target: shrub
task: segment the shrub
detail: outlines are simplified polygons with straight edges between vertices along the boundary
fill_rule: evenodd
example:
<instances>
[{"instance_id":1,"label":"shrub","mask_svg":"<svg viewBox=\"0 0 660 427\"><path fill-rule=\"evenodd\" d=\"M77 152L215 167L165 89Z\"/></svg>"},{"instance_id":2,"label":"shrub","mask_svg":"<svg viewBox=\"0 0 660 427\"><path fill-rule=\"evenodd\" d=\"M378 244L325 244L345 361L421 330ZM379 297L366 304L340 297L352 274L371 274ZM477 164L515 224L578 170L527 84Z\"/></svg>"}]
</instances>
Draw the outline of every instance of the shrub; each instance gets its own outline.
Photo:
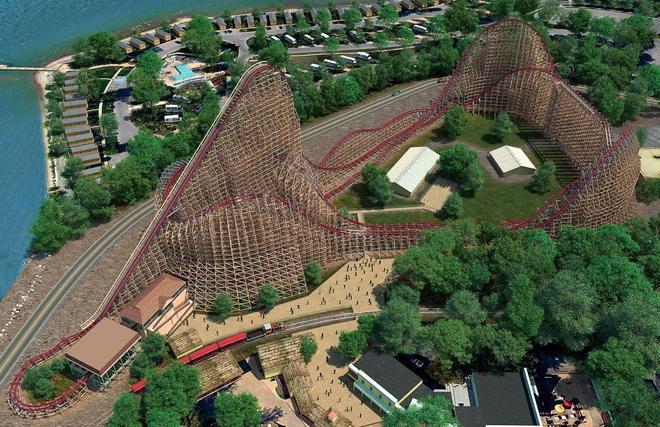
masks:
<instances>
[{"instance_id":1,"label":"shrub","mask_svg":"<svg viewBox=\"0 0 660 427\"><path fill-rule=\"evenodd\" d=\"M660 198L660 178L652 178L644 181L637 186L636 190L637 200L644 203L651 203Z\"/></svg>"},{"instance_id":2,"label":"shrub","mask_svg":"<svg viewBox=\"0 0 660 427\"><path fill-rule=\"evenodd\" d=\"M310 362L313 356L318 350L318 346L314 339L311 336L307 335L302 338L300 347L300 351L306 363Z\"/></svg>"},{"instance_id":3,"label":"shrub","mask_svg":"<svg viewBox=\"0 0 660 427\"><path fill-rule=\"evenodd\" d=\"M541 166L536 173L532 178L529 185L529 190L536 193L542 194L550 190L550 188L555 172L555 164L551 161L545 161Z\"/></svg>"},{"instance_id":4,"label":"shrub","mask_svg":"<svg viewBox=\"0 0 660 427\"><path fill-rule=\"evenodd\" d=\"M226 293L222 292L215 297L213 308L213 313L222 321L226 320L231 314L234 308L235 304L234 300Z\"/></svg>"},{"instance_id":5,"label":"shrub","mask_svg":"<svg viewBox=\"0 0 660 427\"><path fill-rule=\"evenodd\" d=\"M312 260L307 263L304 269L304 273L306 284L314 286L321 284L321 268L318 262Z\"/></svg>"},{"instance_id":6,"label":"shrub","mask_svg":"<svg viewBox=\"0 0 660 427\"><path fill-rule=\"evenodd\" d=\"M268 309L272 309L279 301L279 295L276 288L272 284L268 283L260 288L258 295L257 302Z\"/></svg>"},{"instance_id":7,"label":"shrub","mask_svg":"<svg viewBox=\"0 0 660 427\"><path fill-rule=\"evenodd\" d=\"M453 139L460 135L464 130L468 120L467 114L461 105L453 105L446 110L444 117L444 121L441 129L444 135L449 139Z\"/></svg>"},{"instance_id":8,"label":"shrub","mask_svg":"<svg viewBox=\"0 0 660 427\"><path fill-rule=\"evenodd\" d=\"M463 203L462 199L458 193L452 193L447 199L445 203L440 211L440 216L445 219L456 218L463 213Z\"/></svg>"}]
</instances>

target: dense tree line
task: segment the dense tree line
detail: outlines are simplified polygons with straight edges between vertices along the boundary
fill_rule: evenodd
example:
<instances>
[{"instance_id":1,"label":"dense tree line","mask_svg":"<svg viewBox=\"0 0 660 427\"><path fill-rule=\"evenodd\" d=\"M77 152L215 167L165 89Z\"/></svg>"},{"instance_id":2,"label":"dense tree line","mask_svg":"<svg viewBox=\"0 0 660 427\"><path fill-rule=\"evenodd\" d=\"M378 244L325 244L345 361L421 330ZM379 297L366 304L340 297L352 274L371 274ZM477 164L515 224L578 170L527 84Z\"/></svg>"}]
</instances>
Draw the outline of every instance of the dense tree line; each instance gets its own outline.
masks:
<instances>
[{"instance_id":1,"label":"dense tree line","mask_svg":"<svg viewBox=\"0 0 660 427\"><path fill-rule=\"evenodd\" d=\"M553 240L542 230L525 230L514 232L494 223L484 222L477 225L467 220L451 221L445 228L427 233L421 242L396 258L393 270L395 279L388 289L388 302L374 323L372 332L364 337L355 332L347 333L340 338L339 352L353 358L366 348L366 340L371 340L392 354L428 349L436 354L429 373L441 381L458 380L474 370L499 371L531 364L534 350L550 346L575 356L602 388L607 405L623 425L658 425L659 403L644 383L647 374L657 371L660 351L660 298L657 287L660 281L660 215L647 221L636 218L623 225L605 225L594 229L565 226ZM421 301L443 307L443 316L429 325L422 323L417 306Z\"/></svg>"}]
</instances>

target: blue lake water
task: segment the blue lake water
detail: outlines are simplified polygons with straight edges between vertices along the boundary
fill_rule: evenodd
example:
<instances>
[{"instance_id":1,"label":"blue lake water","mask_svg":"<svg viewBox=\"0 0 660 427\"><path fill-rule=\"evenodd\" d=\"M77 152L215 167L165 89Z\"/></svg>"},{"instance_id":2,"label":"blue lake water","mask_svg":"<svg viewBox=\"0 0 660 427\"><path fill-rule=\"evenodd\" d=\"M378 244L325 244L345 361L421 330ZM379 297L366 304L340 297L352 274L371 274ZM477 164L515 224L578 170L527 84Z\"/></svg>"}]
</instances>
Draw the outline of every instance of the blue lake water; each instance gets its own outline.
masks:
<instances>
[{"instance_id":1,"label":"blue lake water","mask_svg":"<svg viewBox=\"0 0 660 427\"><path fill-rule=\"evenodd\" d=\"M101 30L114 31L164 16L193 13L220 14L225 10L250 10L255 7L279 7L303 2L286 0L84 0L0 0L0 22L4 23L0 36L0 63L16 65L39 65L64 53L75 37ZM38 93L28 72L0 72L0 298L5 295L20 272L30 241L29 229L36 215L40 202L46 193L45 170L45 157L41 136L41 122ZM314 3L327 3L322 0L318 0Z\"/></svg>"}]
</instances>

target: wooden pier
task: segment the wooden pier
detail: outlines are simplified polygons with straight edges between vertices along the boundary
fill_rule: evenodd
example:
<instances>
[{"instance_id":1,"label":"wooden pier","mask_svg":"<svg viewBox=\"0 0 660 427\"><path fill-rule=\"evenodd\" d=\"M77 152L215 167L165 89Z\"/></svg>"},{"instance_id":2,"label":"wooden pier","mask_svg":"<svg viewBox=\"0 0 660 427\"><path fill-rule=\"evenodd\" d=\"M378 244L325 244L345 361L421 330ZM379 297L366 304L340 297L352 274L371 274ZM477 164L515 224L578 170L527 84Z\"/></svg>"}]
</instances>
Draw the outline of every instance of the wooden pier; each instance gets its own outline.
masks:
<instances>
[{"instance_id":1,"label":"wooden pier","mask_svg":"<svg viewBox=\"0 0 660 427\"><path fill-rule=\"evenodd\" d=\"M0 71L29 71L55 71L58 69L54 68L43 67L33 66L11 66L4 64L0 64Z\"/></svg>"}]
</instances>

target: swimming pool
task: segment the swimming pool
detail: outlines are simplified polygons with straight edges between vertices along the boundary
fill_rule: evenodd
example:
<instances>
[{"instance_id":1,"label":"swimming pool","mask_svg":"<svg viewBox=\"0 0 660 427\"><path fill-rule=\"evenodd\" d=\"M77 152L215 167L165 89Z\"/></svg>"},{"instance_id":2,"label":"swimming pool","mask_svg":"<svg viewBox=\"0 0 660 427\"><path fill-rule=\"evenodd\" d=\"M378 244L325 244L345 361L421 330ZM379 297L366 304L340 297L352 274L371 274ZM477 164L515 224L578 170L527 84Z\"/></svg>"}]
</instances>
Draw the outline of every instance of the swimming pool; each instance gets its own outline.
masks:
<instances>
[{"instance_id":1,"label":"swimming pool","mask_svg":"<svg viewBox=\"0 0 660 427\"><path fill-rule=\"evenodd\" d=\"M182 80L194 77L194 72L190 70L186 64L179 64L181 65L176 65L175 68L177 70L179 74L173 77L174 80Z\"/></svg>"}]
</instances>

